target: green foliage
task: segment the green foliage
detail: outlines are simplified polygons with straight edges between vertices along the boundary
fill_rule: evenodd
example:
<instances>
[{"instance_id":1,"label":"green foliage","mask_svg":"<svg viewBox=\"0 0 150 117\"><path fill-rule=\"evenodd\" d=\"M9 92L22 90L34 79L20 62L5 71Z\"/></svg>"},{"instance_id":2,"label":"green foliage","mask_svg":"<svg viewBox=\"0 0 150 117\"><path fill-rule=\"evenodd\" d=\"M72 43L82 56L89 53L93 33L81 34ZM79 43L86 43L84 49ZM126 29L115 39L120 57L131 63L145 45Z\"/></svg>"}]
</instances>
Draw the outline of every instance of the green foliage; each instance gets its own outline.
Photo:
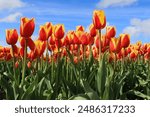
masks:
<instances>
[{"instance_id":1,"label":"green foliage","mask_svg":"<svg viewBox=\"0 0 150 117\"><path fill-rule=\"evenodd\" d=\"M74 100L105 100L128 99L150 99L150 67L149 62L139 61L141 60L133 61L126 60L123 64L122 61L117 61L114 63L112 62L108 62L107 57L107 53L102 56L100 61L95 60L91 54L89 59L85 58L77 63L74 63L73 57L68 50L69 60L68 62L67 58L60 58L56 61L52 61L46 67L46 63L44 60L36 61L32 61L32 67L26 69L25 80L21 86L22 71L20 70L22 66L21 61L20 62L18 68L15 68L16 74L14 78L13 65L12 61L7 62L3 61L0 62L0 99L5 99L26 100L30 99L33 100L69 100L67 99ZM114 64L116 65L114 69Z\"/></svg>"}]
</instances>

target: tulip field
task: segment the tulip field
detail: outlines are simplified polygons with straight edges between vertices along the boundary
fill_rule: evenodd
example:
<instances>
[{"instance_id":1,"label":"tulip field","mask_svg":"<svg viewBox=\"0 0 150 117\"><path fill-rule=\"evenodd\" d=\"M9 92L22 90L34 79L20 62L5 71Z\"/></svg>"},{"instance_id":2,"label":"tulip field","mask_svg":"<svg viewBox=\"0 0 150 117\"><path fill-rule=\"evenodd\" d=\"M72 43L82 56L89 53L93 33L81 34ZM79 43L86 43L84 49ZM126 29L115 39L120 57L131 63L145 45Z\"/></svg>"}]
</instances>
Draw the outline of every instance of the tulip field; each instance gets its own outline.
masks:
<instances>
[{"instance_id":1,"label":"tulip field","mask_svg":"<svg viewBox=\"0 0 150 117\"><path fill-rule=\"evenodd\" d=\"M33 41L32 37L35 27L36 19L32 18L22 17L20 21L20 26L19 30L15 29L6 29L6 41L8 45L5 47L0 44L0 99L3 100L150 100L150 43L143 43L140 41L134 44L130 43L130 34L122 34L116 35L117 28L114 26L106 26L107 19L103 10L94 10L92 20L93 21L89 27L89 31L86 31L82 25L77 26L75 30L71 30L66 32L64 24L57 24L53 25L50 21L40 26L37 39ZM104 34L102 30L106 30Z\"/></svg>"}]
</instances>

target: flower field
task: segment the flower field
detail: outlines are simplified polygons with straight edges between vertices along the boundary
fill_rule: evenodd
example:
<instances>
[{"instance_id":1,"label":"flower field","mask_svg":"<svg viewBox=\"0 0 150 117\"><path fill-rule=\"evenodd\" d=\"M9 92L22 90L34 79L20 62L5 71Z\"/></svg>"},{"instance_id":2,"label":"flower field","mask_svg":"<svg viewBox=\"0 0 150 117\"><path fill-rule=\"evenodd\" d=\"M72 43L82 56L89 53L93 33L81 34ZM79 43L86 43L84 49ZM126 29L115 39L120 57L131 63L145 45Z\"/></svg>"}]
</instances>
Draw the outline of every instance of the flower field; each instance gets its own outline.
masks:
<instances>
[{"instance_id":1,"label":"flower field","mask_svg":"<svg viewBox=\"0 0 150 117\"><path fill-rule=\"evenodd\" d=\"M17 100L69 100L115 100L119 99L124 100L139 100L150 99L150 44L146 43L144 44L140 41L134 44L130 43L130 34L124 34L116 35L117 28L113 26L106 26L107 19L103 10L94 10L92 19L93 21L89 27L89 31L87 32L82 25L76 27L76 30L73 30L66 32L63 24L59 24L53 25L50 21L40 26L38 36L36 40L31 39L34 31L36 22L34 18L30 19L26 17L21 18L20 23L20 29L17 33L17 29L6 29L6 40L8 47L0 46L0 99ZM106 31L102 34L102 29ZM15 44L19 41L19 45Z\"/></svg>"}]
</instances>

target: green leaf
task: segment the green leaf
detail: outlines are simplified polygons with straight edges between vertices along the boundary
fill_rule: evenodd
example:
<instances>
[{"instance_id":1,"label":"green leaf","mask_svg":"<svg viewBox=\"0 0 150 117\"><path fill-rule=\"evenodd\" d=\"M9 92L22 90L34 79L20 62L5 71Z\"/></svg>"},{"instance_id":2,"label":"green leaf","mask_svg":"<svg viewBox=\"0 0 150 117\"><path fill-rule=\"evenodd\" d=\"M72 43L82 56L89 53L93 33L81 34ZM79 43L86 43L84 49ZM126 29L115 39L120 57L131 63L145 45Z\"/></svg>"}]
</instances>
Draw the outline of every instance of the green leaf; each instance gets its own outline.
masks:
<instances>
[{"instance_id":1,"label":"green leaf","mask_svg":"<svg viewBox=\"0 0 150 117\"><path fill-rule=\"evenodd\" d=\"M81 80L81 82L86 94L87 94L91 101L92 100L99 100L99 96L98 95L90 86L86 81Z\"/></svg>"},{"instance_id":2,"label":"green leaf","mask_svg":"<svg viewBox=\"0 0 150 117\"><path fill-rule=\"evenodd\" d=\"M105 85L107 74L107 72L105 60L106 60L105 56L105 54L99 62L99 66L98 71L96 78L96 82L98 91L100 95L100 99L101 97L102 99L103 95L105 89Z\"/></svg>"}]
</instances>

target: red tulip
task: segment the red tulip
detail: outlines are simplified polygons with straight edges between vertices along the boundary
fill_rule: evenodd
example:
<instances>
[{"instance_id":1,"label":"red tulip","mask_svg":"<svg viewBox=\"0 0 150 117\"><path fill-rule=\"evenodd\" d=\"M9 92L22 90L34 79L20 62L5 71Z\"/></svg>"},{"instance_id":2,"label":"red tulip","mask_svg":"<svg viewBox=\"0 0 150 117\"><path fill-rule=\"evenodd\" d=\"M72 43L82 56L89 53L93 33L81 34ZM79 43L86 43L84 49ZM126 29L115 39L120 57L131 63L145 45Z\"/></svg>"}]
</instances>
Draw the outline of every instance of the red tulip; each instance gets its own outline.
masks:
<instances>
[{"instance_id":1,"label":"red tulip","mask_svg":"<svg viewBox=\"0 0 150 117\"><path fill-rule=\"evenodd\" d=\"M120 34L121 42L121 47L125 48L129 46L130 42L130 36L127 34Z\"/></svg>"},{"instance_id":2,"label":"red tulip","mask_svg":"<svg viewBox=\"0 0 150 117\"><path fill-rule=\"evenodd\" d=\"M84 32L84 27L80 25L78 26L76 26L76 31L79 31Z\"/></svg>"},{"instance_id":3,"label":"red tulip","mask_svg":"<svg viewBox=\"0 0 150 117\"><path fill-rule=\"evenodd\" d=\"M118 53L121 49L121 42L120 38L111 38L109 45L110 51L116 53Z\"/></svg>"},{"instance_id":4,"label":"red tulip","mask_svg":"<svg viewBox=\"0 0 150 117\"><path fill-rule=\"evenodd\" d=\"M31 37L32 33L33 34L35 26L34 19L32 18L33 19L29 19L25 17L23 18L21 18L20 32L20 34L21 36L26 38Z\"/></svg>"},{"instance_id":5,"label":"red tulip","mask_svg":"<svg viewBox=\"0 0 150 117\"><path fill-rule=\"evenodd\" d=\"M47 24L41 26L39 32L39 39L43 41L49 40L48 39L52 34L52 24L48 22L49 23L45 23Z\"/></svg>"},{"instance_id":6,"label":"red tulip","mask_svg":"<svg viewBox=\"0 0 150 117\"><path fill-rule=\"evenodd\" d=\"M107 26L106 29L106 37L109 39L115 37L116 33L116 28L112 26Z\"/></svg>"},{"instance_id":7,"label":"red tulip","mask_svg":"<svg viewBox=\"0 0 150 117\"><path fill-rule=\"evenodd\" d=\"M10 45L15 45L17 42L18 38L18 34L16 29L8 29L10 30L6 30L6 42Z\"/></svg>"},{"instance_id":8,"label":"red tulip","mask_svg":"<svg viewBox=\"0 0 150 117\"><path fill-rule=\"evenodd\" d=\"M93 23L96 29L103 29L106 25L106 18L105 14L103 10L95 10L93 13Z\"/></svg>"},{"instance_id":9,"label":"red tulip","mask_svg":"<svg viewBox=\"0 0 150 117\"><path fill-rule=\"evenodd\" d=\"M57 39L62 39L64 36L65 32L64 25L60 24L57 24L54 28L54 34Z\"/></svg>"},{"instance_id":10,"label":"red tulip","mask_svg":"<svg viewBox=\"0 0 150 117\"><path fill-rule=\"evenodd\" d=\"M95 26L92 24L89 26L90 35L93 37L95 37L97 33Z\"/></svg>"}]
</instances>

